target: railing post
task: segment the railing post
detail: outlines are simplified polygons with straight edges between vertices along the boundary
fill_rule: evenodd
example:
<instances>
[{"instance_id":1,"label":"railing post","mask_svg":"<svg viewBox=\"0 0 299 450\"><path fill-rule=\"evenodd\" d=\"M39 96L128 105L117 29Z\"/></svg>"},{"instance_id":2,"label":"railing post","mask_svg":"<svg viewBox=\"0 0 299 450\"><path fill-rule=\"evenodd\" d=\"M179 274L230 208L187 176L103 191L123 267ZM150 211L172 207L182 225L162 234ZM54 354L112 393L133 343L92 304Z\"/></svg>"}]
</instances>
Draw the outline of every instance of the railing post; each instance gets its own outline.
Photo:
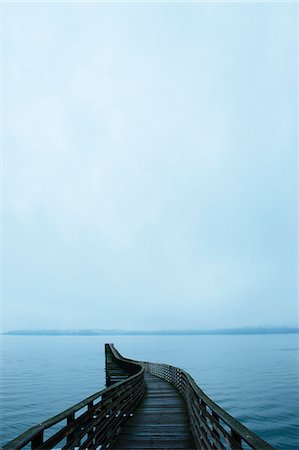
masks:
<instances>
[{"instance_id":1,"label":"railing post","mask_svg":"<svg viewBox=\"0 0 299 450\"><path fill-rule=\"evenodd\" d=\"M43 442L43 430L42 430L35 435L31 442L31 449L38 449L42 446Z\"/></svg>"},{"instance_id":2,"label":"railing post","mask_svg":"<svg viewBox=\"0 0 299 450\"><path fill-rule=\"evenodd\" d=\"M216 439L217 443L221 442L221 439L217 426L219 423L219 417L217 413L214 413L216 412L212 410L212 416L214 419L216 423L217 424L213 423L212 426L213 434L214 434L213 438Z\"/></svg>"},{"instance_id":3,"label":"railing post","mask_svg":"<svg viewBox=\"0 0 299 450\"><path fill-rule=\"evenodd\" d=\"M75 438L75 435L74 430L69 434L67 434L66 442L68 447L68 448L72 448L71 445ZM75 413L71 413L67 418L67 426L68 428L71 427L75 419Z\"/></svg>"},{"instance_id":4,"label":"railing post","mask_svg":"<svg viewBox=\"0 0 299 450\"><path fill-rule=\"evenodd\" d=\"M238 450L243 448L242 445L242 440L240 436L236 431L231 428L231 441L230 439L231 444L231 448L234 450Z\"/></svg>"},{"instance_id":5,"label":"railing post","mask_svg":"<svg viewBox=\"0 0 299 450\"><path fill-rule=\"evenodd\" d=\"M111 356L110 351L109 344L106 343L105 346L105 363L106 381L106 385L108 388L111 384L111 376L110 372Z\"/></svg>"},{"instance_id":6,"label":"railing post","mask_svg":"<svg viewBox=\"0 0 299 450\"><path fill-rule=\"evenodd\" d=\"M92 429L88 431L88 441L90 438L92 442L91 443L88 447L88 450L90 450L94 448L94 438L93 440L94 434L94 427L92 427ZM89 414L89 419L92 424L93 421L93 401L90 401L87 406Z\"/></svg>"}]
</instances>

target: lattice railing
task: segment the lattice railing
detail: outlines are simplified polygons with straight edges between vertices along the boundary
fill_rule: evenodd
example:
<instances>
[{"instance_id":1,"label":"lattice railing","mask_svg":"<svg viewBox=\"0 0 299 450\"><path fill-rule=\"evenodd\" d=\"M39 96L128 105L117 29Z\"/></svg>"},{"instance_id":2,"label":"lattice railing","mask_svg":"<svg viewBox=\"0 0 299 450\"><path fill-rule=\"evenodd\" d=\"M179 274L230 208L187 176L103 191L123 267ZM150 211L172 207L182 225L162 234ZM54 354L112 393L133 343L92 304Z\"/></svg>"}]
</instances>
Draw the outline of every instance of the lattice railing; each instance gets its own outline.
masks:
<instances>
[{"instance_id":1,"label":"lattice railing","mask_svg":"<svg viewBox=\"0 0 299 450\"><path fill-rule=\"evenodd\" d=\"M127 372L127 378L89 397L68 409L32 428L4 446L2 450L17 450L27 448L42 450L48 450L59 446L60 450L83 449L95 450L99 448L106 449L119 432L122 425L133 414L144 394L144 370L139 364L123 359L111 345L105 348L109 353L110 359L115 359L120 367Z\"/></svg>"},{"instance_id":2,"label":"lattice railing","mask_svg":"<svg viewBox=\"0 0 299 450\"><path fill-rule=\"evenodd\" d=\"M143 362L143 366L147 372L164 379L173 385L183 397L187 405L192 433L197 449L204 449L209 450L213 449L222 450L228 449L239 450L244 449L269 450L275 450L270 445L244 426L215 403L201 390L190 375L183 370L170 365L157 363Z\"/></svg>"},{"instance_id":3,"label":"lattice railing","mask_svg":"<svg viewBox=\"0 0 299 450\"><path fill-rule=\"evenodd\" d=\"M164 379L173 385L183 397L187 405L192 433L197 449L236 450L246 449L267 450L274 450L271 446L236 420L204 394L189 374L183 370L176 367L165 364L135 361L123 358L111 344L105 344L107 380L111 386L99 392L46 421L30 429L3 447L3 450L17 450L27 448L42 450L48 450L54 448L58 445L60 450L106 449L119 433L124 422L133 414L144 394L144 371Z\"/></svg>"}]
</instances>

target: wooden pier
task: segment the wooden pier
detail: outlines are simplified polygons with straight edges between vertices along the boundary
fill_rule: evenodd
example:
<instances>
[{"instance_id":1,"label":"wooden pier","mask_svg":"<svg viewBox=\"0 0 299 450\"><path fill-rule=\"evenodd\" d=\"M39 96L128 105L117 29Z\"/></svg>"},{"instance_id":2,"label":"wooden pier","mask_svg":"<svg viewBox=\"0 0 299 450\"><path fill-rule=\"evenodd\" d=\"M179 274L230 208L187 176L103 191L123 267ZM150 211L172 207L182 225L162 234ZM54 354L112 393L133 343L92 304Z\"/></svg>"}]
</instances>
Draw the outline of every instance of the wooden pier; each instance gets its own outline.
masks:
<instances>
[{"instance_id":1,"label":"wooden pier","mask_svg":"<svg viewBox=\"0 0 299 450\"><path fill-rule=\"evenodd\" d=\"M206 396L187 372L176 367L164 364L132 360L122 357L112 344L105 344L106 364L106 380L107 388L97 393L68 409L38 425L34 426L18 437L2 447L3 450L33 449L44 450L56 449L67 450L100 450L109 448L117 450L154 449L184 450L203 449L207 450L214 449L221 450L228 449L239 450L243 449L274 450L270 445L240 423Z\"/></svg>"},{"instance_id":2,"label":"wooden pier","mask_svg":"<svg viewBox=\"0 0 299 450\"><path fill-rule=\"evenodd\" d=\"M187 409L186 405L183 399L172 385L166 381L150 374L145 374L145 382L146 388L144 397L134 415L124 426L119 436L110 448L118 450L152 449L167 449L171 450L180 449L195 449L196 447L191 433Z\"/></svg>"}]
</instances>

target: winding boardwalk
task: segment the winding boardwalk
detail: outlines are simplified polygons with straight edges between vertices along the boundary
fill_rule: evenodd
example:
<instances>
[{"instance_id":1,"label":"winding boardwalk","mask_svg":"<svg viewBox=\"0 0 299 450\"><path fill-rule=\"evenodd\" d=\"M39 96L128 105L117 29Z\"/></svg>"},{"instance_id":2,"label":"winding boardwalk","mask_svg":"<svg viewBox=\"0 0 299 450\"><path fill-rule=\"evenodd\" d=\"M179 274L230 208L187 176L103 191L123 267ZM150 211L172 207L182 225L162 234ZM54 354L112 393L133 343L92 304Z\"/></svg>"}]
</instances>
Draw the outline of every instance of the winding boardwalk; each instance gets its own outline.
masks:
<instances>
[{"instance_id":1,"label":"winding boardwalk","mask_svg":"<svg viewBox=\"0 0 299 450\"><path fill-rule=\"evenodd\" d=\"M192 450L196 448L193 439L190 427L188 414L184 400L177 391L171 384L164 380L147 373L145 377L146 388L145 395L133 417L128 420L122 429L121 434L112 445L110 448L115 450L156 449L166 449L173 450L177 449Z\"/></svg>"},{"instance_id":2,"label":"winding boardwalk","mask_svg":"<svg viewBox=\"0 0 299 450\"><path fill-rule=\"evenodd\" d=\"M246 449L263 450L274 450L273 447L243 425L210 399L200 388L189 374L182 369L167 364L133 360L123 357L112 344L105 344L106 382L107 387L54 416L32 427L2 447L2 450L20 450L24 449L41 450L59 449L64 450L97 450L101 449L128 450L149 450L153 449L168 450L212 450L242 450Z\"/></svg>"}]
</instances>

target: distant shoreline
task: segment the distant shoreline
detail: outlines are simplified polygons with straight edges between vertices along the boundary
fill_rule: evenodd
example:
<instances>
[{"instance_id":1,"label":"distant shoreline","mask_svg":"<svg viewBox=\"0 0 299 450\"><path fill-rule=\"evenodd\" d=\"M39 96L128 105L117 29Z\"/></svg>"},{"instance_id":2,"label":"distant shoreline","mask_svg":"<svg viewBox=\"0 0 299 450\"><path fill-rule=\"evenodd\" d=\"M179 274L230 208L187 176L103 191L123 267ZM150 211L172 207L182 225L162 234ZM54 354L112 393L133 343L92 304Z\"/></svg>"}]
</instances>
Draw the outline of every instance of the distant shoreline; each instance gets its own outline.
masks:
<instances>
[{"instance_id":1,"label":"distant shoreline","mask_svg":"<svg viewBox=\"0 0 299 450\"><path fill-rule=\"evenodd\" d=\"M203 330L140 330L136 331L132 330L99 330L95 329L61 330L15 330L4 332L1 335L20 336L155 336L200 335L241 335L274 334L290 334L299 333L299 327L279 327L265 328L261 327L253 328L248 327L248 328L223 329Z\"/></svg>"}]
</instances>

